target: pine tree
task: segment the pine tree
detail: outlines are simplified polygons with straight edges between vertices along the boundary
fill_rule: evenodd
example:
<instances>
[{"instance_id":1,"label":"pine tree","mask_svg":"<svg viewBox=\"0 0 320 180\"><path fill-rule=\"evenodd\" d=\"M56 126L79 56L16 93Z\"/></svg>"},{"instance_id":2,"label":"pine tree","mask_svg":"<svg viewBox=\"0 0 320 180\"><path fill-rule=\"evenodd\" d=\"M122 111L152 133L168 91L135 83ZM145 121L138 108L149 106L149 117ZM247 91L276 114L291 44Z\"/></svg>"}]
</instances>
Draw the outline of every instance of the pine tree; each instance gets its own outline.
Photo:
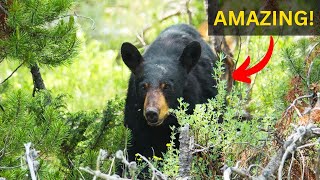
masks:
<instances>
[{"instance_id":1,"label":"pine tree","mask_svg":"<svg viewBox=\"0 0 320 180\"><path fill-rule=\"evenodd\" d=\"M40 68L44 66L55 67L71 62L77 51L78 42L76 35L76 27L74 16L68 13L75 0L0 0L0 66L2 61L18 61L19 65L9 77L0 82L0 93L5 95L5 99L0 99L0 178L13 179L28 179L34 175L43 179L77 179L92 176L79 173L78 167L83 166L95 167L96 156L99 152L99 148L107 149L110 153L117 151L119 147L124 145L124 135L128 134L122 124L123 99L118 98L108 101L105 111L101 113L96 111L78 112L68 112L66 97L62 95L54 96L46 89L45 82L42 78ZM10 82L10 77L20 68L29 68L32 76L34 89L32 94L25 90L17 90L11 89L7 82ZM27 156L31 158L34 172L32 173L26 160ZM26 155L27 149L30 153Z\"/></svg>"},{"instance_id":2,"label":"pine tree","mask_svg":"<svg viewBox=\"0 0 320 180\"><path fill-rule=\"evenodd\" d=\"M77 42L76 33L76 27L74 21L74 17L71 15L65 15L72 5L74 0L21 0L10 0L8 1L1 1L0 22L1 26L0 39L0 60L6 60L19 61L20 63L17 69L23 66L29 68L33 78L34 86L33 96L36 90L45 89L45 84L40 73L39 66L48 66L55 67L70 62L72 58L76 53ZM67 17L69 17L68 21L66 22Z\"/></svg>"},{"instance_id":3,"label":"pine tree","mask_svg":"<svg viewBox=\"0 0 320 180\"><path fill-rule=\"evenodd\" d=\"M60 151L61 145L65 139L69 129L66 125L66 106L62 96L54 97L47 91L44 82L40 73L40 67L45 66L54 67L71 62L72 57L76 54L78 42L76 36L76 28L73 16L64 16L72 6L73 0L10 0L6 1L0 1L0 63L4 61L18 61L20 65L13 72L9 77L2 81L0 85L1 93L5 93L5 99L0 103L1 107L0 112L0 165L0 177L4 177L8 179L23 179L30 175L25 160L23 144L32 142L32 147L41 152L33 151L35 155L34 165L37 175L47 179L58 179L62 176L57 169L53 168L58 160L55 155L49 155ZM16 91L8 89L7 82L13 73L20 68L29 68L33 79L34 89L32 98L31 93L23 90ZM52 163L44 162L44 158L53 158Z\"/></svg>"}]
</instances>

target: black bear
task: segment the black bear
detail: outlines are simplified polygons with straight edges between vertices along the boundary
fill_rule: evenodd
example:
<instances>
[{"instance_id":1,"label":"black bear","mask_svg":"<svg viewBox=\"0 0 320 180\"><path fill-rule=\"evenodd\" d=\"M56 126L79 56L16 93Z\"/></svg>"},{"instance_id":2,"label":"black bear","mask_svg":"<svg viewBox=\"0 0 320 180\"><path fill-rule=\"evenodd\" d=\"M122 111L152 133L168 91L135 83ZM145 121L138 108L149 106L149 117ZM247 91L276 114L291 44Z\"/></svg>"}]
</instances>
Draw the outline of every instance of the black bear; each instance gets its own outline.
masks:
<instances>
[{"instance_id":1,"label":"black bear","mask_svg":"<svg viewBox=\"0 0 320 180\"><path fill-rule=\"evenodd\" d=\"M131 146L128 147L128 152L129 160L134 161L136 152L148 157L157 156L162 158L162 153L166 151L166 144L170 142L171 131L170 126L174 125L179 126L176 118L168 112L169 108L175 108L179 105L177 99L182 96L185 102L189 103L189 113L191 113L196 104L203 103L217 94L216 83L212 77L214 65L217 58L207 43L203 40L198 32L191 26L184 24L174 25L164 30L150 46L146 50L142 56L135 46L127 42L122 44L121 51L121 55L124 62L132 72L129 83L125 108L125 115L124 120L125 124L132 132Z\"/></svg>"}]
</instances>

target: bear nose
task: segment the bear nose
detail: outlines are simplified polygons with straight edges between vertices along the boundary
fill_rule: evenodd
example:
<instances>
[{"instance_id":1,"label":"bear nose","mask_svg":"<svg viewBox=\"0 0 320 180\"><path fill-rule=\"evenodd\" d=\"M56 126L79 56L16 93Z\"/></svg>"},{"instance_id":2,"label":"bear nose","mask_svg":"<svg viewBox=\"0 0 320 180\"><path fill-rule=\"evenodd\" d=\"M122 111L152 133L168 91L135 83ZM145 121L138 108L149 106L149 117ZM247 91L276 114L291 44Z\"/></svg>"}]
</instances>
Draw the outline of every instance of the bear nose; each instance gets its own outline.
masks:
<instances>
[{"instance_id":1,"label":"bear nose","mask_svg":"<svg viewBox=\"0 0 320 180\"><path fill-rule=\"evenodd\" d=\"M146 110L146 114L145 112L146 116L146 119L151 123L155 123L159 120L158 119L159 114L157 109L153 107L148 108Z\"/></svg>"}]
</instances>

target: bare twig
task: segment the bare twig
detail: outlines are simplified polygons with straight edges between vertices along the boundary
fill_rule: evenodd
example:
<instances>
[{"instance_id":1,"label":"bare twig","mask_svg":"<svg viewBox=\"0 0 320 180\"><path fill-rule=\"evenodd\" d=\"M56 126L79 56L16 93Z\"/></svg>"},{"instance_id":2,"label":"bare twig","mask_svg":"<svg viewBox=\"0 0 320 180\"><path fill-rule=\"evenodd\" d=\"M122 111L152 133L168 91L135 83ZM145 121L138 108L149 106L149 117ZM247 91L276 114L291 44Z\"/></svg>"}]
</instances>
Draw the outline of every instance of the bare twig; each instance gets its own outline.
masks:
<instances>
[{"instance_id":1,"label":"bare twig","mask_svg":"<svg viewBox=\"0 0 320 180\"><path fill-rule=\"evenodd\" d=\"M91 21L91 29L94 30L95 28L95 21L90 17L85 16L81 15L79 15L75 12L72 14L67 14L59 17L55 20L64 19L62 18L73 16L79 18L87 19Z\"/></svg>"},{"instance_id":2,"label":"bare twig","mask_svg":"<svg viewBox=\"0 0 320 180\"><path fill-rule=\"evenodd\" d=\"M181 11L177 11L162 17L154 23L146 27L142 30L142 33L143 35L153 27L154 25L162 22L173 17L178 16L182 14Z\"/></svg>"},{"instance_id":3,"label":"bare twig","mask_svg":"<svg viewBox=\"0 0 320 180\"><path fill-rule=\"evenodd\" d=\"M28 166L31 177L32 180L37 180L36 173L36 171L34 167L34 156L33 158L30 151L31 143L31 142L24 144L25 148L26 152L25 150L26 159Z\"/></svg>"},{"instance_id":4,"label":"bare twig","mask_svg":"<svg viewBox=\"0 0 320 180\"><path fill-rule=\"evenodd\" d=\"M270 178L275 179L274 175L273 175L277 170L278 172L278 179L281 180L282 178L282 172L284 165L285 161L287 160L287 156L291 154L292 155L297 149L297 147L303 147L302 145L310 139L314 138L315 137L320 137L320 128L319 128L312 124L310 124L306 126L300 126L296 128L294 133L287 138L283 145L271 159L265 168L264 168L259 176L251 176L249 172L249 171L236 168L239 166L234 167L230 167L226 169L225 168L224 175L225 179L230 179L231 175L232 171L233 172L239 175L250 179L261 180L272 179ZM302 159L303 165L304 167L305 161L303 155L301 154L299 150L298 151ZM290 168L291 170L291 164L290 166L289 170ZM304 174L304 170L302 170L303 172Z\"/></svg>"},{"instance_id":5,"label":"bare twig","mask_svg":"<svg viewBox=\"0 0 320 180\"><path fill-rule=\"evenodd\" d=\"M162 180L167 180L167 176L165 175L154 167L150 161L148 161L148 159L140 154L138 152L137 155L141 158L147 163L150 168L152 172L152 178L150 179L155 180L153 179Z\"/></svg>"},{"instance_id":6,"label":"bare twig","mask_svg":"<svg viewBox=\"0 0 320 180\"><path fill-rule=\"evenodd\" d=\"M115 175L111 175L111 171L112 167L114 164L114 157L108 174L106 174L100 171L101 162L107 158L108 156L108 155L107 151L100 149L99 154L97 158L96 165L96 170L92 170L91 168L87 167L80 167L79 169L88 173L94 176L93 179L94 180L98 178L100 178L108 180L128 180L130 179L122 178L118 175L114 174ZM123 160L124 158L123 153L122 151L117 151L116 156L117 158L122 159L122 163L123 162L128 163L125 165L128 165L130 170L130 168L132 168L136 167L135 161L130 163L128 162Z\"/></svg>"},{"instance_id":7,"label":"bare twig","mask_svg":"<svg viewBox=\"0 0 320 180\"><path fill-rule=\"evenodd\" d=\"M315 170L316 168L315 176L316 174L316 180L320 180L320 146L318 149L317 155L318 153L317 158L317 164ZM317 141L320 142L320 140Z\"/></svg>"},{"instance_id":8,"label":"bare twig","mask_svg":"<svg viewBox=\"0 0 320 180\"><path fill-rule=\"evenodd\" d=\"M109 170L108 174L111 174L113 165L114 165L115 160L115 156L112 160Z\"/></svg>"},{"instance_id":9,"label":"bare twig","mask_svg":"<svg viewBox=\"0 0 320 180\"><path fill-rule=\"evenodd\" d=\"M186 8L186 12L188 16L188 22L191 26L193 24L192 21L192 13L190 9L190 4L191 0L187 0L185 4Z\"/></svg>"},{"instance_id":10,"label":"bare twig","mask_svg":"<svg viewBox=\"0 0 320 180\"><path fill-rule=\"evenodd\" d=\"M253 178L249 173L248 171L244 170L239 168L240 161L237 162L235 167L227 167L224 171L223 176L224 180L230 180L231 178L232 172L233 172L245 178L253 179Z\"/></svg>"},{"instance_id":11,"label":"bare twig","mask_svg":"<svg viewBox=\"0 0 320 180\"><path fill-rule=\"evenodd\" d=\"M305 159L302 152L300 150L296 150L298 151L302 161L302 167L301 180L305 179L304 178L305 168Z\"/></svg>"},{"instance_id":12,"label":"bare twig","mask_svg":"<svg viewBox=\"0 0 320 180\"><path fill-rule=\"evenodd\" d=\"M184 125L186 126L181 127L181 131L179 137L180 146L179 149L180 152L179 157L179 175L181 178L185 178L188 179L190 175L191 166L192 160L191 146L192 146L190 142L189 128L189 124Z\"/></svg>"},{"instance_id":13,"label":"bare twig","mask_svg":"<svg viewBox=\"0 0 320 180\"><path fill-rule=\"evenodd\" d=\"M85 180L84 176L83 175L79 169L80 168L77 168L74 164L71 159L68 158L69 163L73 166L71 167L75 167L75 168L79 173L83 180Z\"/></svg>"},{"instance_id":14,"label":"bare twig","mask_svg":"<svg viewBox=\"0 0 320 180\"><path fill-rule=\"evenodd\" d=\"M287 177L288 175L288 180L290 180L290 176L292 167L294 160L294 151L292 154L290 165L288 170L288 174Z\"/></svg>"},{"instance_id":15,"label":"bare twig","mask_svg":"<svg viewBox=\"0 0 320 180\"><path fill-rule=\"evenodd\" d=\"M108 155L107 151L102 149L100 149L99 154L97 158L96 165L96 170L99 171L100 171L101 162L106 159L106 158ZM98 177L96 176L94 176L93 179L94 180ZM111 167L112 169L112 164Z\"/></svg>"},{"instance_id":16,"label":"bare twig","mask_svg":"<svg viewBox=\"0 0 320 180\"><path fill-rule=\"evenodd\" d=\"M91 169L88 167L82 168L84 167L80 167L79 169L97 177L107 180L129 180L131 179L123 178L122 178L117 175L110 175L102 173L100 170L96 170L96 171Z\"/></svg>"},{"instance_id":17,"label":"bare twig","mask_svg":"<svg viewBox=\"0 0 320 180\"><path fill-rule=\"evenodd\" d=\"M143 32L141 35L138 33L137 32L136 36L139 41L140 41L143 46L147 46L147 43L145 41Z\"/></svg>"},{"instance_id":18,"label":"bare twig","mask_svg":"<svg viewBox=\"0 0 320 180\"><path fill-rule=\"evenodd\" d=\"M15 72L26 62L24 61L14 70L13 70L11 74L0 83L0 85L4 84L8 79L12 77Z\"/></svg>"},{"instance_id":19,"label":"bare twig","mask_svg":"<svg viewBox=\"0 0 320 180\"><path fill-rule=\"evenodd\" d=\"M1 2L0 5L0 10L2 10L8 17L9 15L9 14L7 10L1 5Z\"/></svg>"},{"instance_id":20,"label":"bare twig","mask_svg":"<svg viewBox=\"0 0 320 180\"><path fill-rule=\"evenodd\" d=\"M320 140L319 138L317 142L305 144L296 148L299 150L300 150L300 149L312 146L318 145L320 141Z\"/></svg>"},{"instance_id":21,"label":"bare twig","mask_svg":"<svg viewBox=\"0 0 320 180\"><path fill-rule=\"evenodd\" d=\"M0 170L12 169L19 168L22 166L20 165L16 165L18 166L5 167L0 167Z\"/></svg>"},{"instance_id":22,"label":"bare twig","mask_svg":"<svg viewBox=\"0 0 320 180\"><path fill-rule=\"evenodd\" d=\"M289 110L293 107L295 107L295 103L296 104L298 100L305 98L309 98L313 96L313 94L311 94L302 96L296 98L286 110L284 115L282 116L285 117L286 116ZM301 115L301 114L299 111L300 115Z\"/></svg>"}]
</instances>

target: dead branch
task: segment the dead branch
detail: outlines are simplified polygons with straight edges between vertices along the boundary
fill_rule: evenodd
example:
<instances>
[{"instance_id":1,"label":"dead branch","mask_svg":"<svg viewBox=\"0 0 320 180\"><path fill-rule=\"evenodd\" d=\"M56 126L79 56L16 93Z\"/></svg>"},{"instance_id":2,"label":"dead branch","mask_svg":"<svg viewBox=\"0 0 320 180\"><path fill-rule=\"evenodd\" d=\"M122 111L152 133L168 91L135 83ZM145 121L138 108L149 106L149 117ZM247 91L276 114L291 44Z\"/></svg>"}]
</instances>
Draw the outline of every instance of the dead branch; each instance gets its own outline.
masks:
<instances>
[{"instance_id":1,"label":"dead branch","mask_svg":"<svg viewBox=\"0 0 320 180\"><path fill-rule=\"evenodd\" d=\"M224 180L229 180L233 178L231 178L232 172L233 172L245 178L252 179L252 177L247 170L241 169L239 167L240 161L238 161L235 167L226 167L223 173L223 176Z\"/></svg>"},{"instance_id":2,"label":"dead branch","mask_svg":"<svg viewBox=\"0 0 320 180\"><path fill-rule=\"evenodd\" d=\"M147 163L150 168L152 172L152 178L150 179L155 180L155 179L158 180L167 180L167 176L165 175L154 167L150 161L148 161L148 159L140 154L138 152L137 155L141 158Z\"/></svg>"},{"instance_id":3,"label":"dead branch","mask_svg":"<svg viewBox=\"0 0 320 180\"><path fill-rule=\"evenodd\" d=\"M306 95L298 97L294 100L286 110L283 116L284 118L286 116L289 110L293 107L295 107L296 111L297 110L295 104L296 104L298 100L305 98L309 98L313 96L313 94L308 94L310 95ZM297 113L301 115L301 114L298 110Z\"/></svg>"},{"instance_id":4,"label":"dead branch","mask_svg":"<svg viewBox=\"0 0 320 180\"><path fill-rule=\"evenodd\" d=\"M185 179L189 179L190 178L190 174L192 159L192 155L191 151L193 148L192 149L191 138L189 132L189 124L184 125L186 126L181 127L181 131L179 137L180 146L179 149L180 152L179 157L179 176Z\"/></svg>"},{"instance_id":5,"label":"dead branch","mask_svg":"<svg viewBox=\"0 0 320 180\"><path fill-rule=\"evenodd\" d=\"M37 180L36 173L38 165L39 167L39 162L34 159L37 157L37 151L36 151L33 149L30 150L31 146L31 142L28 143L24 144L25 148L25 153L26 159L28 166L28 167L30 174L32 180Z\"/></svg>"},{"instance_id":6,"label":"dead branch","mask_svg":"<svg viewBox=\"0 0 320 180\"><path fill-rule=\"evenodd\" d=\"M145 27L141 32L142 33L138 33L137 36L136 36L139 41L142 45L142 47L146 46L147 44L144 39L145 35L148 31L152 29L152 27L156 25L157 24L161 23L166 20L176 16L178 16L182 14L180 10L177 11L172 13L164 16L162 17L158 20L150 25Z\"/></svg>"},{"instance_id":7,"label":"dead branch","mask_svg":"<svg viewBox=\"0 0 320 180\"><path fill-rule=\"evenodd\" d=\"M320 146L318 149L317 155L318 154L317 160L316 171L315 173L317 180L320 180ZM319 144L320 143L320 139L318 139Z\"/></svg>"},{"instance_id":8,"label":"dead branch","mask_svg":"<svg viewBox=\"0 0 320 180\"><path fill-rule=\"evenodd\" d=\"M79 18L87 19L91 21L91 29L94 30L95 28L95 21L90 17L85 16L81 15L79 15L75 12L72 14L67 14L59 17L54 20L64 19L62 18L73 16Z\"/></svg>"},{"instance_id":9,"label":"dead branch","mask_svg":"<svg viewBox=\"0 0 320 180\"><path fill-rule=\"evenodd\" d=\"M98 177L106 180L131 180L129 179L119 177L121 176L115 175L110 175L102 173L100 170L93 170L88 167L82 168L84 167L80 167L79 169L92 175L94 175L94 177Z\"/></svg>"},{"instance_id":10,"label":"dead branch","mask_svg":"<svg viewBox=\"0 0 320 180\"><path fill-rule=\"evenodd\" d=\"M0 10L2 10L8 17L9 14L7 10L1 5L1 2L0 4Z\"/></svg>"},{"instance_id":11,"label":"dead branch","mask_svg":"<svg viewBox=\"0 0 320 180\"><path fill-rule=\"evenodd\" d=\"M192 13L190 9L190 1L192 0L187 0L185 4L186 8L186 12L188 16L188 22L191 26L192 24Z\"/></svg>"},{"instance_id":12,"label":"dead branch","mask_svg":"<svg viewBox=\"0 0 320 180\"><path fill-rule=\"evenodd\" d=\"M96 170L93 170L89 167L79 167L79 169L88 173L94 176L93 179L94 180L98 179L96 178L101 178L107 180L130 180L126 178L121 178L120 176L115 174L111 175L111 171L112 167L114 164L114 157L110 166L110 169L108 174L106 174L100 171L101 162L103 162L108 156L108 154L106 150L104 150L100 149L99 154L97 158L96 165ZM130 168L128 169L133 169L133 167L136 171L136 163L134 162L129 163L125 158L122 151L117 151L116 153L116 157L122 160L122 162ZM123 160L124 159L126 160Z\"/></svg>"},{"instance_id":13,"label":"dead branch","mask_svg":"<svg viewBox=\"0 0 320 180\"><path fill-rule=\"evenodd\" d=\"M224 170L224 173L225 177L229 177L230 178L232 173L235 173L244 177L251 179L258 180L262 180L275 179L274 173L278 172L277 178L280 180L282 179L282 173L284 166L285 161L286 161L288 156L293 154L295 151L299 151L298 147L307 147L302 145L308 144L307 143L307 141L311 139L316 137L320 137L320 128L315 126L314 124L310 124L306 126L300 126L295 128L295 132L289 136L282 146L270 160L266 167L264 168L259 176L251 176L249 172L249 171L237 168L237 166L235 167L229 167ZM304 158L302 158L303 163L304 162Z\"/></svg>"},{"instance_id":14,"label":"dead branch","mask_svg":"<svg viewBox=\"0 0 320 180\"><path fill-rule=\"evenodd\" d=\"M19 68L23 65L25 61L23 61L17 68L13 70L11 74L0 83L0 85L4 84L7 80L11 78L16 71L18 71Z\"/></svg>"}]
</instances>

